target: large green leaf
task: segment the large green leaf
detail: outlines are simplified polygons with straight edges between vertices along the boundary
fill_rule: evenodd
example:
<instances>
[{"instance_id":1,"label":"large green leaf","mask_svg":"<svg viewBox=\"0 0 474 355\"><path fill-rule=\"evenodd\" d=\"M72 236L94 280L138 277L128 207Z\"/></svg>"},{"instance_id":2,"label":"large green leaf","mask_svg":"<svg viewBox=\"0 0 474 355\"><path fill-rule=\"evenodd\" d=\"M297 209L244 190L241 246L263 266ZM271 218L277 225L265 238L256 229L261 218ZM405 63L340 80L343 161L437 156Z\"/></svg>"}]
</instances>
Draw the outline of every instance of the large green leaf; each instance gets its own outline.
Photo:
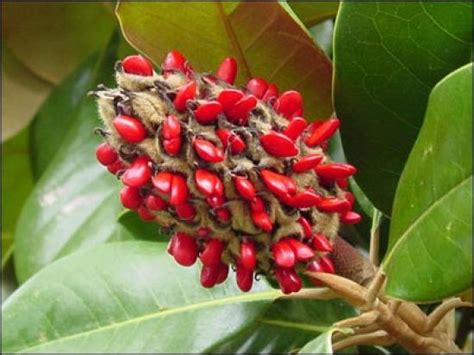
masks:
<instances>
[{"instance_id":1,"label":"large green leaf","mask_svg":"<svg viewBox=\"0 0 474 355\"><path fill-rule=\"evenodd\" d=\"M335 17L337 13L339 5L339 1L332 1L328 2L320 1L315 2L309 1L310 2L302 1L287 1L293 10L303 23L306 27L311 27L329 18Z\"/></svg>"},{"instance_id":2,"label":"large green leaf","mask_svg":"<svg viewBox=\"0 0 474 355\"><path fill-rule=\"evenodd\" d=\"M28 130L24 129L21 133L2 143L1 151L2 157L2 177L1 181L2 187L2 223L2 267L6 262L6 260L10 257L13 250L13 237L17 220L24 203L33 187L33 181L29 162L28 141Z\"/></svg>"},{"instance_id":3,"label":"large green leaf","mask_svg":"<svg viewBox=\"0 0 474 355\"><path fill-rule=\"evenodd\" d=\"M45 140L38 141L38 145L35 149L41 150L50 144L56 146L55 151L50 151L50 161L29 198L21 214L15 236L15 264L18 280L22 282L43 267L55 259L82 248L86 248L108 241L132 239L133 235L115 222L122 208L119 203L118 192L119 186L114 177L96 162L94 150L100 139L93 134L94 128L99 124L95 102L92 98L86 98L82 92L82 97L75 110L73 122L63 126L58 122L64 119L64 112L59 109L55 111L56 100L47 101L53 106L44 106L43 109L51 115L43 119L44 125L40 128L51 132L42 134L38 133L38 137L43 136ZM100 75L96 77L97 83L112 78L113 63L116 59L112 45L103 61L103 65L98 66ZM64 137L61 141L48 140L48 135L56 131L55 124ZM60 98L60 93L64 94L65 100L70 100L74 95L60 86L55 97ZM77 87L83 92L81 85L74 85L70 81L65 87L74 91ZM90 79L90 71L86 70L86 80ZM97 64L90 62L93 67Z\"/></svg>"},{"instance_id":4,"label":"large green leaf","mask_svg":"<svg viewBox=\"0 0 474 355\"><path fill-rule=\"evenodd\" d=\"M449 75L435 87L430 97L424 124L402 175L396 196L390 233L389 251L384 262L384 268L388 277L387 294L394 297L417 301L430 301L439 300L455 294L470 287L472 280L472 63Z\"/></svg>"},{"instance_id":5,"label":"large green leaf","mask_svg":"<svg viewBox=\"0 0 474 355\"><path fill-rule=\"evenodd\" d=\"M36 75L49 82L58 84L86 58L95 51L105 46L114 27L113 12L101 2L2 2L2 39L13 52L18 59Z\"/></svg>"},{"instance_id":6,"label":"large green leaf","mask_svg":"<svg viewBox=\"0 0 474 355\"><path fill-rule=\"evenodd\" d=\"M302 28L285 6L276 2L124 2L118 4L117 11L124 34L131 44L152 58L156 63L160 63L168 51L177 49L187 56L197 70L204 71L214 70L226 56L235 56L240 68L238 81L241 85L252 76L260 76L278 84L282 90L293 89L301 91L306 98L305 107L309 117L326 117L332 113L331 92L331 81L332 69L330 61L321 49L317 47L306 30Z\"/></svg>"},{"instance_id":7,"label":"large green leaf","mask_svg":"<svg viewBox=\"0 0 474 355\"><path fill-rule=\"evenodd\" d=\"M3 309L3 352L133 352L182 352L198 353L241 330L255 320L281 292L268 287L263 281L256 283L251 293L241 293L232 278L226 283L211 290L200 287L198 267L187 268L177 265L166 252L164 243L138 242L104 244L92 250L75 254L52 264L26 283L5 302Z\"/></svg>"},{"instance_id":8,"label":"large green leaf","mask_svg":"<svg viewBox=\"0 0 474 355\"><path fill-rule=\"evenodd\" d=\"M390 212L398 180L412 146L415 141L423 119L429 94L436 83L449 73L470 61L472 46L472 2L434 2L430 1L410 2L362 2L348 1L341 4L336 22L334 50L335 73L334 90L336 112L343 121L341 132L348 159L359 168L357 181L376 207L386 213Z\"/></svg>"},{"instance_id":9,"label":"large green leaf","mask_svg":"<svg viewBox=\"0 0 474 355\"><path fill-rule=\"evenodd\" d=\"M328 301L306 300L281 300L274 303L257 321L252 327L210 350L211 352L222 353L284 353L293 352L302 347L316 336L329 330L333 323L356 315L355 309L340 300Z\"/></svg>"}]
</instances>

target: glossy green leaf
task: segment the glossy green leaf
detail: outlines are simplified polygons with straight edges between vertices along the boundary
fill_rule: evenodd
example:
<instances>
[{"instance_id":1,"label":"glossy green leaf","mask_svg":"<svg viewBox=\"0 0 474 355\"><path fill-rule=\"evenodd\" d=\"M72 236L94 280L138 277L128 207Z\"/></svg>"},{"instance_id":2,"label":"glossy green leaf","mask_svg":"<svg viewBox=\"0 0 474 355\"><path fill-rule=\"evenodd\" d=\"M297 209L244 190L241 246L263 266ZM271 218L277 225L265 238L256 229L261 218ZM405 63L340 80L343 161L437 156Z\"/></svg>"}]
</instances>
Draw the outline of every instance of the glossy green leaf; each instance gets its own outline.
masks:
<instances>
[{"instance_id":1,"label":"glossy green leaf","mask_svg":"<svg viewBox=\"0 0 474 355\"><path fill-rule=\"evenodd\" d=\"M180 266L167 254L164 243L138 242L105 244L89 251L77 253L52 264L22 286L3 306L3 352L129 352L133 353L148 352L158 353L165 352L198 353L249 325L260 315L281 292L270 288L262 281L256 284L251 293L242 293L235 284L233 277L224 284L210 290L202 287L199 282L199 267L184 268Z\"/></svg>"},{"instance_id":2,"label":"glossy green leaf","mask_svg":"<svg viewBox=\"0 0 474 355\"><path fill-rule=\"evenodd\" d=\"M257 353L284 353L293 352L301 348L316 336L329 330L333 323L356 315L354 308L339 300L329 301L307 300L278 300L257 321L253 326L209 351L215 353L236 353L240 354Z\"/></svg>"},{"instance_id":3,"label":"glossy green leaf","mask_svg":"<svg viewBox=\"0 0 474 355\"><path fill-rule=\"evenodd\" d=\"M118 196L119 185L115 178L95 161L95 148L101 139L92 133L94 128L100 124L94 99L84 96L77 107L73 122L60 131L64 136L55 152L51 152L49 164L36 185L21 214L15 236L15 266L18 280L22 282L53 260L82 248L87 248L108 241L131 239L131 234L125 232L115 221L122 210ZM46 106L42 108L51 114L44 121L43 129L48 129L54 132L56 123L64 119L63 111L53 108L57 100L50 100L52 107ZM113 64L115 60L114 50L110 48L97 77L97 84L112 77ZM65 95L65 100L74 96L60 86L56 90ZM43 149L49 144L48 140L39 142L37 149ZM77 86L73 85L68 87L74 90Z\"/></svg>"},{"instance_id":4,"label":"glossy green leaf","mask_svg":"<svg viewBox=\"0 0 474 355\"><path fill-rule=\"evenodd\" d=\"M113 11L100 2L3 2L2 7L2 39L20 61L34 74L48 82L58 84L84 60L92 53L105 46L114 27Z\"/></svg>"},{"instance_id":5,"label":"glossy green leaf","mask_svg":"<svg viewBox=\"0 0 474 355\"><path fill-rule=\"evenodd\" d=\"M24 129L21 133L2 143L2 180L1 178L2 189L2 266L5 264L7 259L11 256L13 249L13 237L17 220L24 203L33 187L33 182L30 165L28 143L28 130Z\"/></svg>"},{"instance_id":6,"label":"glossy green leaf","mask_svg":"<svg viewBox=\"0 0 474 355\"><path fill-rule=\"evenodd\" d=\"M149 240L156 241L162 241L166 242L170 239L170 234L161 229L161 227L156 223L152 221L145 222L139 218L138 214L134 211L124 210L119 216L117 221L123 232L129 234L129 237L123 239Z\"/></svg>"},{"instance_id":7,"label":"glossy green leaf","mask_svg":"<svg viewBox=\"0 0 474 355\"><path fill-rule=\"evenodd\" d=\"M376 207L386 213L390 212L398 180L422 123L429 94L436 83L449 73L470 61L472 46L472 2L388 2L384 1L362 2L348 1L341 4L336 23L334 49L335 74L334 93L336 112L343 122L341 132L348 159L360 169L356 180Z\"/></svg>"},{"instance_id":8,"label":"glossy green leaf","mask_svg":"<svg viewBox=\"0 0 474 355\"><path fill-rule=\"evenodd\" d=\"M418 139L411 153L397 190L390 233L389 253L384 261L384 266L388 279L386 291L389 296L416 301L430 301L439 300L458 293L470 287L472 280L472 63L450 74L437 85L430 96L425 120Z\"/></svg>"},{"instance_id":9,"label":"glossy green leaf","mask_svg":"<svg viewBox=\"0 0 474 355\"><path fill-rule=\"evenodd\" d=\"M351 329L341 328L333 328L323 333L313 340L305 345L300 351L299 353L304 354L333 354L332 341L332 336L334 332L341 332L349 335L352 331Z\"/></svg>"},{"instance_id":10,"label":"glossy green leaf","mask_svg":"<svg viewBox=\"0 0 474 355\"><path fill-rule=\"evenodd\" d=\"M225 57L233 56L237 59L239 66L238 83L243 84L251 77L259 76L278 84L282 90L294 89L300 91L306 99L305 106L308 118L317 117L328 117L333 110L331 100L331 80L332 70L330 61L321 49L316 46L306 29L302 28L285 6L276 2L147 2L123 2L118 5L117 12L125 36L132 45L150 57L157 63L161 63L168 51L177 49L187 56L196 70L203 71L215 70Z\"/></svg>"},{"instance_id":11,"label":"glossy green leaf","mask_svg":"<svg viewBox=\"0 0 474 355\"><path fill-rule=\"evenodd\" d=\"M307 1L288 1L289 5L304 24L306 27L311 27L329 18L335 17L337 13L339 5L339 1L332 1L328 2L320 1Z\"/></svg>"}]
</instances>

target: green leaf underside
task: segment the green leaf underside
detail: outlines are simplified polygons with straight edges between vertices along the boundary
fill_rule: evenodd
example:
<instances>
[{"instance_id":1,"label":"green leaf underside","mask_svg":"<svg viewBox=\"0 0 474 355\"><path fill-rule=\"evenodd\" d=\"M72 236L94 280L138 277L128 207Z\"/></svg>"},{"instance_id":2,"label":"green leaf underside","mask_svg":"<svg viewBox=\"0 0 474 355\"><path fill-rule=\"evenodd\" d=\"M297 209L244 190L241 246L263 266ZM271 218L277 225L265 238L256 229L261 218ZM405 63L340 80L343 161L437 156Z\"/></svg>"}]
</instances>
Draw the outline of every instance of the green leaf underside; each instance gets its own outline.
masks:
<instances>
[{"instance_id":1,"label":"green leaf underside","mask_svg":"<svg viewBox=\"0 0 474 355\"><path fill-rule=\"evenodd\" d=\"M376 207L386 213L390 212L398 180L422 122L429 94L436 83L449 73L470 61L472 46L472 4L459 2L442 3L438 2L348 2L341 3L335 30L335 70L334 93L336 112L343 122L341 131L348 160L359 168L357 181Z\"/></svg>"},{"instance_id":2,"label":"green leaf underside","mask_svg":"<svg viewBox=\"0 0 474 355\"><path fill-rule=\"evenodd\" d=\"M402 175L395 200L389 243L389 252L383 263L388 276L387 293L394 297L418 301L434 301L453 295L470 287L472 276L472 105L472 63L448 75L435 87L430 97L424 124Z\"/></svg>"},{"instance_id":3,"label":"green leaf underside","mask_svg":"<svg viewBox=\"0 0 474 355\"><path fill-rule=\"evenodd\" d=\"M333 328L323 333L313 340L305 345L299 352L301 355L306 353L311 354L333 354L332 343L332 334L335 332L341 332L349 335L352 331L351 329L341 328Z\"/></svg>"},{"instance_id":4,"label":"green leaf underside","mask_svg":"<svg viewBox=\"0 0 474 355\"><path fill-rule=\"evenodd\" d=\"M233 279L211 290L202 288L199 282L199 267L184 268L180 266L166 253L164 244L147 242L124 242L99 246L93 250L77 253L52 264L33 277L8 299L3 308L3 321L9 325L3 332L3 352L59 352L63 351L88 352L200 352L218 341L239 331L255 320L280 293L270 288L262 281L255 284L252 293L240 293Z\"/></svg>"},{"instance_id":5,"label":"green leaf underside","mask_svg":"<svg viewBox=\"0 0 474 355\"><path fill-rule=\"evenodd\" d=\"M74 120L60 131L64 136L59 146L50 155L50 161L22 210L15 236L15 268L18 280L22 282L53 260L82 248L87 248L104 242L133 239L132 235L116 223L117 217L123 209L120 204L118 195L119 185L114 177L98 164L95 158L95 148L101 140L92 132L100 123L97 117L97 109L93 98L85 97L81 87L82 99L75 110ZM96 69L99 75L93 75L96 83L105 82L113 77L112 71L115 60L114 47L117 41L113 41L104 58L101 66L93 62L87 62ZM64 119L62 110L54 111L54 107L44 106L43 110L54 116L44 121L45 125L42 129L54 132L56 123ZM65 90L61 85L56 90L69 98L73 96L67 89L74 90L67 82ZM83 68L88 74L78 79L90 80L90 71ZM50 104L54 106L57 100L50 100Z\"/></svg>"},{"instance_id":6,"label":"green leaf underside","mask_svg":"<svg viewBox=\"0 0 474 355\"><path fill-rule=\"evenodd\" d=\"M333 111L331 99L331 85L332 67L330 61L321 49L317 47L306 30L299 25L281 4L268 2L192 2L183 3L161 2L152 3L124 2L118 4L117 11L124 34L130 43L158 63L162 62L167 52L173 49L181 51L198 71L214 71L225 57L234 56L239 66L238 83L242 85L251 77L257 76L276 83L282 91L292 89L300 91L306 99L305 104L306 114L309 119L328 117ZM177 30L181 35L176 36Z\"/></svg>"},{"instance_id":7,"label":"green leaf underside","mask_svg":"<svg viewBox=\"0 0 474 355\"><path fill-rule=\"evenodd\" d=\"M332 1L328 2L320 1L315 2L309 1L310 2L300 1L288 1L289 5L304 24L306 27L311 27L325 20L336 16L338 9L339 5L339 1Z\"/></svg>"},{"instance_id":8,"label":"green leaf underside","mask_svg":"<svg viewBox=\"0 0 474 355\"><path fill-rule=\"evenodd\" d=\"M253 326L218 346L208 350L214 353L287 353L299 349L319 334L328 331L333 323L356 315L354 308L339 300L329 301L307 300L278 300L257 321ZM273 335L270 341L268 334Z\"/></svg>"}]
</instances>

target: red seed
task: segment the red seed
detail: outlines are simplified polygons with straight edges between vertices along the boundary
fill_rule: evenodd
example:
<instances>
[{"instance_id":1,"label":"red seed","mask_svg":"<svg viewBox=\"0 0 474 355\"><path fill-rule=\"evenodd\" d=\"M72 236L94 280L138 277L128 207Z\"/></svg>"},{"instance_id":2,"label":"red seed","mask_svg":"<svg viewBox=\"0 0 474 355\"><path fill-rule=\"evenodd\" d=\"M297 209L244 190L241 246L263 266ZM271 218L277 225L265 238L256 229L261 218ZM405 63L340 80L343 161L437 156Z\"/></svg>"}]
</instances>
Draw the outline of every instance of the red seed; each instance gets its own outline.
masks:
<instances>
[{"instance_id":1,"label":"red seed","mask_svg":"<svg viewBox=\"0 0 474 355\"><path fill-rule=\"evenodd\" d=\"M273 223L268 215L265 211L255 212L257 211L251 211L251 217L255 225L259 228L268 233L272 231L273 227Z\"/></svg>"},{"instance_id":2,"label":"red seed","mask_svg":"<svg viewBox=\"0 0 474 355\"><path fill-rule=\"evenodd\" d=\"M283 131L283 135L284 134L294 141L298 138L305 129L307 127L308 123L304 118L296 116L292 118L289 124L285 130Z\"/></svg>"},{"instance_id":3,"label":"red seed","mask_svg":"<svg viewBox=\"0 0 474 355\"><path fill-rule=\"evenodd\" d=\"M226 279L228 275L229 270L229 266L227 264L221 263L219 265L219 273L216 280L216 284L220 284L224 282Z\"/></svg>"},{"instance_id":4,"label":"red seed","mask_svg":"<svg viewBox=\"0 0 474 355\"><path fill-rule=\"evenodd\" d=\"M321 256L319 260L321 267L323 272L327 273L331 273L334 274L335 272L335 267L330 257L328 256Z\"/></svg>"},{"instance_id":5,"label":"red seed","mask_svg":"<svg viewBox=\"0 0 474 355\"><path fill-rule=\"evenodd\" d=\"M278 197L285 199L297 192L296 191L296 185L293 179L287 176L273 172L273 171L265 169L261 171L262 180L267 188L274 194Z\"/></svg>"},{"instance_id":6,"label":"red seed","mask_svg":"<svg viewBox=\"0 0 474 355\"><path fill-rule=\"evenodd\" d=\"M201 103L198 107L194 112L195 117L198 122L203 125L214 123L216 121L217 117L222 111L222 105L217 101L206 101L208 102Z\"/></svg>"},{"instance_id":7,"label":"red seed","mask_svg":"<svg viewBox=\"0 0 474 355\"><path fill-rule=\"evenodd\" d=\"M328 139L336 132L340 125L340 121L336 118L332 118L317 125L310 135L305 141L306 145L310 147L318 146L319 145Z\"/></svg>"},{"instance_id":8,"label":"red seed","mask_svg":"<svg viewBox=\"0 0 474 355\"><path fill-rule=\"evenodd\" d=\"M96 152L96 157L99 162L103 165L106 166L112 164L118 159L118 155L114 148L110 145L107 143L103 142L97 147Z\"/></svg>"},{"instance_id":9,"label":"red seed","mask_svg":"<svg viewBox=\"0 0 474 355\"><path fill-rule=\"evenodd\" d=\"M288 294L293 292L297 292L301 289L302 285L301 280L293 268L275 268L275 275L281 289L283 293Z\"/></svg>"},{"instance_id":10,"label":"red seed","mask_svg":"<svg viewBox=\"0 0 474 355\"><path fill-rule=\"evenodd\" d=\"M294 116L298 116L302 115L303 111L302 107L303 103L302 98L300 93L296 91L287 91L282 93L279 98L275 102L274 107L277 112L282 115L289 119L293 118Z\"/></svg>"},{"instance_id":11,"label":"red seed","mask_svg":"<svg viewBox=\"0 0 474 355\"><path fill-rule=\"evenodd\" d=\"M203 265L201 270L200 281L202 286L206 288L210 288L214 287L217 282L219 275L220 271L220 267L219 263L214 265L210 265L210 266Z\"/></svg>"},{"instance_id":12,"label":"red seed","mask_svg":"<svg viewBox=\"0 0 474 355\"><path fill-rule=\"evenodd\" d=\"M293 267L296 261L295 253L288 242L284 240L281 240L276 243L272 245L272 256L274 260L277 265L282 267L287 268Z\"/></svg>"},{"instance_id":13,"label":"red seed","mask_svg":"<svg viewBox=\"0 0 474 355\"><path fill-rule=\"evenodd\" d=\"M251 201L250 206L250 210L253 212L264 212L265 210L265 205L263 199L257 196Z\"/></svg>"},{"instance_id":14,"label":"red seed","mask_svg":"<svg viewBox=\"0 0 474 355\"><path fill-rule=\"evenodd\" d=\"M114 126L121 138L130 143L139 143L145 139L147 135L146 129L142 122L136 118L130 116L124 115L119 115L114 118L113 123Z\"/></svg>"},{"instance_id":15,"label":"red seed","mask_svg":"<svg viewBox=\"0 0 474 355\"><path fill-rule=\"evenodd\" d=\"M153 76L153 67L151 63L144 57L140 55L130 55L122 60L122 67L124 72L130 74L138 75L143 76Z\"/></svg>"},{"instance_id":16,"label":"red seed","mask_svg":"<svg viewBox=\"0 0 474 355\"><path fill-rule=\"evenodd\" d=\"M319 260L312 260L314 261L310 261L306 266L306 270L313 272L324 272L321 264L320 264ZM323 286L324 284L319 280L315 278L311 277L309 277L309 280L313 285L318 286Z\"/></svg>"},{"instance_id":17,"label":"red seed","mask_svg":"<svg viewBox=\"0 0 474 355\"><path fill-rule=\"evenodd\" d=\"M265 134L260 137L260 142L265 151L269 154L276 157L289 157L294 156L298 154L298 149L292 140L288 137L282 133L274 131L270 131L269 133Z\"/></svg>"},{"instance_id":18,"label":"red seed","mask_svg":"<svg viewBox=\"0 0 474 355\"><path fill-rule=\"evenodd\" d=\"M123 163L120 159L117 159L114 163L110 164L107 166L107 170L114 175L121 170L125 169L125 165Z\"/></svg>"},{"instance_id":19,"label":"red seed","mask_svg":"<svg viewBox=\"0 0 474 355\"><path fill-rule=\"evenodd\" d=\"M174 240L173 255L177 263L184 266L190 266L194 264L197 258L198 254L198 247L195 239L192 237L184 233L179 232L174 235L175 242Z\"/></svg>"},{"instance_id":20,"label":"red seed","mask_svg":"<svg viewBox=\"0 0 474 355\"><path fill-rule=\"evenodd\" d=\"M179 119L174 115L168 115L163 123L162 132L163 138L168 140L180 137L181 131L181 127Z\"/></svg>"},{"instance_id":21,"label":"red seed","mask_svg":"<svg viewBox=\"0 0 474 355\"><path fill-rule=\"evenodd\" d=\"M225 244L220 240L216 239L212 239L207 242L203 251L200 257L202 263L208 266L218 264L221 262L221 257L223 250L224 252Z\"/></svg>"},{"instance_id":22,"label":"red seed","mask_svg":"<svg viewBox=\"0 0 474 355\"><path fill-rule=\"evenodd\" d=\"M349 186L349 180L346 178L336 179L336 184L342 189L347 189Z\"/></svg>"},{"instance_id":23,"label":"red seed","mask_svg":"<svg viewBox=\"0 0 474 355\"><path fill-rule=\"evenodd\" d=\"M210 234L211 230L209 228L205 227L199 227L197 230L198 236L201 238L207 238Z\"/></svg>"},{"instance_id":24,"label":"red seed","mask_svg":"<svg viewBox=\"0 0 474 355\"><path fill-rule=\"evenodd\" d=\"M204 169L197 169L195 173L195 177L196 185L199 191L205 195L208 196L212 196L215 194L215 190L216 180L218 176Z\"/></svg>"},{"instance_id":25,"label":"red seed","mask_svg":"<svg viewBox=\"0 0 474 355\"><path fill-rule=\"evenodd\" d=\"M223 145L224 149L226 149L229 143L230 145L230 149L232 154L239 154L243 152L246 148L246 144L242 138L237 134L233 133L227 129L223 129L219 128L215 132L218 137L221 141Z\"/></svg>"},{"instance_id":26,"label":"red seed","mask_svg":"<svg viewBox=\"0 0 474 355\"><path fill-rule=\"evenodd\" d=\"M306 208L310 208L316 206L319 202L321 198L318 194L313 191L308 189L295 195L288 198L285 202L285 203L294 208L299 208L301 209Z\"/></svg>"},{"instance_id":27,"label":"red seed","mask_svg":"<svg viewBox=\"0 0 474 355\"><path fill-rule=\"evenodd\" d=\"M329 197L323 197L325 198L321 198L317 204L317 208L321 211L323 212L336 213L342 213L347 211L351 208L350 203L346 200L342 200L337 198Z\"/></svg>"},{"instance_id":28,"label":"red seed","mask_svg":"<svg viewBox=\"0 0 474 355\"><path fill-rule=\"evenodd\" d=\"M232 122L236 124L242 125L246 125L248 121L248 116L250 111L254 109L257 103L256 97L252 95L247 95L238 101L233 107L226 111L226 115L228 119Z\"/></svg>"},{"instance_id":29,"label":"red seed","mask_svg":"<svg viewBox=\"0 0 474 355\"><path fill-rule=\"evenodd\" d=\"M154 215L148 210L146 206L142 205L138 208L137 213L138 215L141 220L146 221L151 221L155 219L155 215Z\"/></svg>"},{"instance_id":30,"label":"red seed","mask_svg":"<svg viewBox=\"0 0 474 355\"><path fill-rule=\"evenodd\" d=\"M180 220L188 221L192 221L196 215L196 211L194 207L191 204L187 203L183 203L183 204L175 206L175 211L177 215Z\"/></svg>"},{"instance_id":31,"label":"red seed","mask_svg":"<svg viewBox=\"0 0 474 355\"><path fill-rule=\"evenodd\" d=\"M174 175L172 180L171 183L170 196L169 203L174 206L177 206L182 204L185 203L188 197L188 189L185 178L180 175Z\"/></svg>"},{"instance_id":32,"label":"red seed","mask_svg":"<svg viewBox=\"0 0 474 355\"><path fill-rule=\"evenodd\" d=\"M195 98L197 90L197 86L195 81L190 81L190 82L181 87L177 93L176 92L176 96L174 100L174 104L177 110L180 112L184 111L186 109L186 105L187 101Z\"/></svg>"},{"instance_id":33,"label":"red seed","mask_svg":"<svg viewBox=\"0 0 474 355\"><path fill-rule=\"evenodd\" d=\"M244 241L241 243L240 250L240 260L243 266L247 269L253 271L255 268L257 263L256 254L255 244L253 242L249 241Z\"/></svg>"},{"instance_id":34,"label":"red seed","mask_svg":"<svg viewBox=\"0 0 474 355\"><path fill-rule=\"evenodd\" d=\"M217 218L220 222L225 223L226 223L230 220L231 216L229 210L226 208L219 208L215 210L216 219Z\"/></svg>"},{"instance_id":35,"label":"red seed","mask_svg":"<svg viewBox=\"0 0 474 355\"><path fill-rule=\"evenodd\" d=\"M332 244L326 236L322 234L315 234L312 241L313 247L316 251L323 252L332 252L333 248Z\"/></svg>"},{"instance_id":36,"label":"red seed","mask_svg":"<svg viewBox=\"0 0 474 355\"><path fill-rule=\"evenodd\" d=\"M298 219L298 223L302 226L303 232L305 238L310 238L312 235L312 227L308 220L304 217L302 216Z\"/></svg>"},{"instance_id":37,"label":"red seed","mask_svg":"<svg viewBox=\"0 0 474 355\"><path fill-rule=\"evenodd\" d=\"M182 142L181 137L180 137L172 139L163 141L163 147L166 153L172 156L175 156L179 154Z\"/></svg>"},{"instance_id":38,"label":"red seed","mask_svg":"<svg viewBox=\"0 0 474 355\"><path fill-rule=\"evenodd\" d=\"M353 211L348 211L340 215L340 222L346 224L359 224L362 219L361 215Z\"/></svg>"},{"instance_id":39,"label":"red seed","mask_svg":"<svg viewBox=\"0 0 474 355\"><path fill-rule=\"evenodd\" d=\"M237 71L237 64L236 60L232 57L228 57L223 60L223 61L219 67L217 73L217 77L226 82L232 85L234 82L236 77Z\"/></svg>"},{"instance_id":40,"label":"red seed","mask_svg":"<svg viewBox=\"0 0 474 355\"><path fill-rule=\"evenodd\" d=\"M249 92L259 99L262 99L266 92L268 87L268 83L263 79L259 78L253 78L247 83L246 87Z\"/></svg>"},{"instance_id":41,"label":"red seed","mask_svg":"<svg viewBox=\"0 0 474 355\"><path fill-rule=\"evenodd\" d=\"M210 196L212 197L208 197L206 200L210 207L214 208L219 207L220 207L224 204L225 200L224 197L220 196Z\"/></svg>"},{"instance_id":42,"label":"red seed","mask_svg":"<svg viewBox=\"0 0 474 355\"><path fill-rule=\"evenodd\" d=\"M243 98L244 94L239 90L235 89L225 89L218 95L217 99L221 104L224 111L225 112L226 112L232 108L239 100Z\"/></svg>"},{"instance_id":43,"label":"red seed","mask_svg":"<svg viewBox=\"0 0 474 355\"><path fill-rule=\"evenodd\" d=\"M262 98L263 101L268 102L272 100L278 96L279 92L279 91L278 87L274 84L269 84L267 90Z\"/></svg>"},{"instance_id":44,"label":"red seed","mask_svg":"<svg viewBox=\"0 0 474 355\"><path fill-rule=\"evenodd\" d=\"M236 189L240 196L246 200L251 201L255 198L256 194L256 190L254 185L253 184L247 177L241 176L235 176L233 179L234 185Z\"/></svg>"},{"instance_id":45,"label":"red seed","mask_svg":"<svg viewBox=\"0 0 474 355\"><path fill-rule=\"evenodd\" d=\"M312 154L301 158L297 161L292 164L292 170L297 173L301 173L310 170L314 168L322 161L323 157L322 155L318 154Z\"/></svg>"},{"instance_id":46,"label":"red seed","mask_svg":"<svg viewBox=\"0 0 474 355\"><path fill-rule=\"evenodd\" d=\"M162 199L158 196L152 195L151 194L147 196L144 199L146 207L150 210L159 211L165 210L167 207L167 203Z\"/></svg>"},{"instance_id":47,"label":"red seed","mask_svg":"<svg viewBox=\"0 0 474 355\"><path fill-rule=\"evenodd\" d=\"M167 172L159 172L159 173L152 177L152 183L155 188L160 192L165 194L169 194L171 190L171 182L173 178L174 174Z\"/></svg>"},{"instance_id":48,"label":"red seed","mask_svg":"<svg viewBox=\"0 0 474 355\"><path fill-rule=\"evenodd\" d=\"M170 52L169 52L165 58L165 59L161 66L164 71L176 70L184 72L185 71L185 67L186 59L179 51L175 50L174 50Z\"/></svg>"},{"instance_id":49,"label":"red seed","mask_svg":"<svg viewBox=\"0 0 474 355\"><path fill-rule=\"evenodd\" d=\"M351 207L352 208L355 202L355 198L353 194L350 192L345 192L344 194L344 198L350 203Z\"/></svg>"},{"instance_id":50,"label":"red seed","mask_svg":"<svg viewBox=\"0 0 474 355\"><path fill-rule=\"evenodd\" d=\"M295 239L291 238L290 238L286 240L285 240L290 246L292 249L298 261L307 261L313 258L314 257L314 253L312 249L307 245Z\"/></svg>"},{"instance_id":51,"label":"red seed","mask_svg":"<svg viewBox=\"0 0 474 355\"><path fill-rule=\"evenodd\" d=\"M176 244L176 238L173 236L172 236L168 243L167 248L167 252L171 255L173 256L174 251Z\"/></svg>"},{"instance_id":52,"label":"red seed","mask_svg":"<svg viewBox=\"0 0 474 355\"><path fill-rule=\"evenodd\" d=\"M353 166L349 164L339 163L329 163L331 164L319 165L314 169L318 175L324 179L331 180L346 178L356 173L357 169Z\"/></svg>"},{"instance_id":53,"label":"red seed","mask_svg":"<svg viewBox=\"0 0 474 355\"><path fill-rule=\"evenodd\" d=\"M242 292L248 292L252 288L253 280L253 271L246 268L240 262L236 262L236 281L239 288Z\"/></svg>"},{"instance_id":54,"label":"red seed","mask_svg":"<svg viewBox=\"0 0 474 355\"><path fill-rule=\"evenodd\" d=\"M200 158L206 161L215 163L220 162L224 160L224 156L221 149L216 146L212 143L206 140L197 138L193 140L193 147L197 154Z\"/></svg>"},{"instance_id":55,"label":"red seed","mask_svg":"<svg viewBox=\"0 0 474 355\"><path fill-rule=\"evenodd\" d=\"M142 202L142 199L139 192L139 189L135 187L125 186L121 189L120 194L120 198L122 205L126 208L134 210L138 209Z\"/></svg>"},{"instance_id":56,"label":"red seed","mask_svg":"<svg viewBox=\"0 0 474 355\"><path fill-rule=\"evenodd\" d=\"M122 180L124 184L129 186L140 187L146 184L150 180L152 173L151 167L149 165L150 161L148 157L144 156L139 156L134 160L129 168L125 172L122 176Z\"/></svg>"}]
</instances>

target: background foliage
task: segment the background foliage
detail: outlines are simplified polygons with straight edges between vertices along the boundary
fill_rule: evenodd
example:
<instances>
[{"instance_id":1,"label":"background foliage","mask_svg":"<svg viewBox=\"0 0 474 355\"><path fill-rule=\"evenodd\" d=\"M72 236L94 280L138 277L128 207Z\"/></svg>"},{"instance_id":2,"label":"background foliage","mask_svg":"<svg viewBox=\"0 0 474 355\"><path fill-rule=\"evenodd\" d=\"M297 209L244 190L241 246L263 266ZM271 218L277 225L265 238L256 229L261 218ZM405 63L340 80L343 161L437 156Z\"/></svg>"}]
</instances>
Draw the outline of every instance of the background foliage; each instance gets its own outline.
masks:
<instances>
[{"instance_id":1,"label":"background foliage","mask_svg":"<svg viewBox=\"0 0 474 355\"><path fill-rule=\"evenodd\" d=\"M279 293L263 280L251 294L240 294L231 280L210 291L200 288L195 268L183 268L172 263L165 252L166 233L123 210L117 198L118 185L95 161L94 150L99 140L92 132L98 124L95 103L85 95L99 83L112 84L114 62L137 50L159 64L168 50L180 49L199 71L214 70L225 56L236 56L240 69L238 81L241 85L250 77L261 76L285 89L297 89L304 95L308 120L327 118L335 112L342 121L341 133L330 143L334 160L353 162L360 170L351 185L358 199L357 210L366 213L364 224L340 232L360 249L366 249L374 211L382 210L382 250L388 250L382 266L388 275L387 295L402 299L431 303L467 290L472 284L472 3L309 2L149 3L123 2L114 9L113 3L2 3L2 191L2 273L3 351L122 351L247 352L332 351L330 340L334 322L356 315L356 309L341 301L274 301ZM387 352L401 349L364 348L360 351Z\"/></svg>"}]
</instances>

